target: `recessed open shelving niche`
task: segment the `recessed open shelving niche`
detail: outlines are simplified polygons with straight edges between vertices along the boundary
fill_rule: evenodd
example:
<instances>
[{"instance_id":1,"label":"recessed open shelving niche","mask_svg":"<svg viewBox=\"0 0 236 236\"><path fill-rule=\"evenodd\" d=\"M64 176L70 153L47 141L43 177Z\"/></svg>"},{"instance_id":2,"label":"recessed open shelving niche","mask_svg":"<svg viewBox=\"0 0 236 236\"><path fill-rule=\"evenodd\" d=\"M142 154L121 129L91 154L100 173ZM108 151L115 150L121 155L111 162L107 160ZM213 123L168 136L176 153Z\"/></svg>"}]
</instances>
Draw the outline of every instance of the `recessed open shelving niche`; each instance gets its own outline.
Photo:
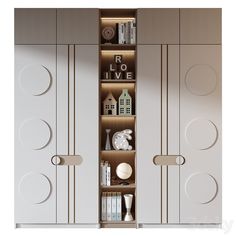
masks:
<instances>
[{"instance_id":1,"label":"recessed open shelving niche","mask_svg":"<svg viewBox=\"0 0 236 236\"><path fill-rule=\"evenodd\" d=\"M136 10L134 9L104 9L100 11L101 20L100 23L101 29L100 33L101 37L100 39L101 44L103 44L107 43L107 42L102 36L102 31L103 31L105 27L110 27L114 29L115 31L115 37L112 38L109 42L109 43L113 44L117 44L118 43L118 39L117 34L118 36L118 31L117 24L120 23L121 23L134 20L136 19Z\"/></svg>"},{"instance_id":2,"label":"recessed open shelving niche","mask_svg":"<svg viewBox=\"0 0 236 236\"><path fill-rule=\"evenodd\" d=\"M123 89L127 89L132 99L132 115L135 115L135 83L114 83L110 82L112 83L103 83L102 82L100 91L101 105L101 114L104 115L103 110L103 102L107 95L111 92L117 102L117 106L119 107L118 101ZM118 111L118 109L116 110ZM117 113L118 116L118 112Z\"/></svg>"},{"instance_id":3,"label":"recessed open shelving niche","mask_svg":"<svg viewBox=\"0 0 236 236\"><path fill-rule=\"evenodd\" d=\"M136 81L136 28L135 33L131 29L134 25L130 25L136 22L136 9L104 9L100 11L100 23L100 73L99 77L100 81L100 161L109 163L111 174L111 185L107 186L103 184L100 185L100 192L120 192L122 196L122 221L101 221L101 227L135 227L135 223L136 213L135 209L136 203L136 173L135 130L136 116L135 112L136 101L135 103ZM115 132L121 131L127 129L132 129L132 140L127 140L132 147L132 151L124 150L115 150L112 144L112 138ZM119 99L124 89L127 89L132 101L131 115L130 113L120 115L119 109L123 105L119 103ZM123 180L118 177L116 173L116 168L121 163L126 163L130 165L132 169L132 174L127 180ZM124 197L124 194L133 194L133 199L131 212L133 216L134 220L129 222L123 220L126 212ZM103 31L105 27L112 27L111 31L108 30L108 39L110 33L116 35L110 40L104 40ZM126 32L124 43L120 42L121 37L118 29L123 24L125 30L129 29L128 33ZM109 136L112 150L105 150L107 136L106 129L111 129ZM106 98L106 105L110 107L106 111L103 103ZM110 110L112 105L116 104L116 110ZM109 101L107 97L110 92L113 97L110 96L111 100ZM122 182L127 182L129 185L121 185ZM117 55L120 59L120 61L117 60ZM124 104L130 106L128 102ZM133 34L128 34L132 31ZM117 103L113 100L115 99Z\"/></svg>"}]
</instances>

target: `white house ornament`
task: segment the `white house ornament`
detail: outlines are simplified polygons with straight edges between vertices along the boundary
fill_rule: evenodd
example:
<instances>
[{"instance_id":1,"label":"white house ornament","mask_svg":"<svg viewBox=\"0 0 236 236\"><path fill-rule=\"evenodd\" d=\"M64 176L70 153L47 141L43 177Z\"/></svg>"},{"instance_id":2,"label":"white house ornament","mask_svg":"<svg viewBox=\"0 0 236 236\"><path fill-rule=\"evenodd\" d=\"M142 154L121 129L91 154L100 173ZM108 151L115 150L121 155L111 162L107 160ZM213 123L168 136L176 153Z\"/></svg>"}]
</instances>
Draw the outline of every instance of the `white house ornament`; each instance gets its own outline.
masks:
<instances>
[{"instance_id":1,"label":"white house ornament","mask_svg":"<svg viewBox=\"0 0 236 236\"><path fill-rule=\"evenodd\" d=\"M128 151L132 150L132 146L130 144L129 146L129 141L127 140L132 140L132 135L131 137L132 131L131 129L125 129L125 130L117 132L113 135L112 140L112 144L114 149L117 150L128 150Z\"/></svg>"},{"instance_id":2,"label":"white house ornament","mask_svg":"<svg viewBox=\"0 0 236 236\"><path fill-rule=\"evenodd\" d=\"M117 102L115 98L114 97L111 92L110 92L104 100L103 103L103 114L106 115L117 115Z\"/></svg>"}]
</instances>

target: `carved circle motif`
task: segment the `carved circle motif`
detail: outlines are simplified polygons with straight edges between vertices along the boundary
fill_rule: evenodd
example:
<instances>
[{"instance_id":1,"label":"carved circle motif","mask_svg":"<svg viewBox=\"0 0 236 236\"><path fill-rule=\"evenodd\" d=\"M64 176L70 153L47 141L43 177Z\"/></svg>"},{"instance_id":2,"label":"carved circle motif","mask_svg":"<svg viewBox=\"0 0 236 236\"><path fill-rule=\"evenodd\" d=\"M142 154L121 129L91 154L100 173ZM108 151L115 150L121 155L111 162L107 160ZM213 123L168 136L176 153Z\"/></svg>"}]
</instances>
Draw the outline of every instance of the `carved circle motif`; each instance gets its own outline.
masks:
<instances>
[{"instance_id":1,"label":"carved circle motif","mask_svg":"<svg viewBox=\"0 0 236 236\"><path fill-rule=\"evenodd\" d=\"M188 143L192 145L195 149L199 150L203 150L211 148L216 142L217 140L218 134L217 129L213 122L209 120L199 118L191 121L187 126L185 130L185 138Z\"/></svg>"},{"instance_id":2,"label":"carved circle motif","mask_svg":"<svg viewBox=\"0 0 236 236\"><path fill-rule=\"evenodd\" d=\"M217 76L216 72L211 66L202 64L204 65L195 65L190 68L187 72L186 74L185 83L187 88L192 94L200 96L205 96L210 94L215 91L217 80Z\"/></svg>"},{"instance_id":3,"label":"carved circle motif","mask_svg":"<svg viewBox=\"0 0 236 236\"><path fill-rule=\"evenodd\" d=\"M21 196L23 200L30 204L39 204L45 202L48 198L50 194L51 190L51 185L49 180L45 175L37 173L29 172L31 173L28 173L22 177L19 183L18 189Z\"/></svg>"},{"instance_id":4,"label":"carved circle motif","mask_svg":"<svg viewBox=\"0 0 236 236\"><path fill-rule=\"evenodd\" d=\"M45 67L41 65L29 65L25 67L24 67L20 74L19 81L21 88L26 92L34 96L38 96L43 94L48 91L49 88L51 84L51 75L48 69Z\"/></svg>"},{"instance_id":5,"label":"carved circle motif","mask_svg":"<svg viewBox=\"0 0 236 236\"><path fill-rule=\"evenodd\" d=\"M47 122L43 120L37 119L31 119L23 122L24 123L20 126L19 133L19 138L22 144L29 148L34 150L38 150L43 148L47 146L50 141L51 137L51 130Z\"/></svg>"},{"instance_id":6,"label":"carved circle motif","mask_svg":"<svg viewBox=\"0 0 236 236\"><path fill-rule=\"evenodd\" d=\"M205 173L195 173L188 178L185 184L185 192L189 199L194 202L200 204L206 204L210 202L216 197L218 189L217 183L214 177L209 174Z\"/></svg>"}]
</instances>

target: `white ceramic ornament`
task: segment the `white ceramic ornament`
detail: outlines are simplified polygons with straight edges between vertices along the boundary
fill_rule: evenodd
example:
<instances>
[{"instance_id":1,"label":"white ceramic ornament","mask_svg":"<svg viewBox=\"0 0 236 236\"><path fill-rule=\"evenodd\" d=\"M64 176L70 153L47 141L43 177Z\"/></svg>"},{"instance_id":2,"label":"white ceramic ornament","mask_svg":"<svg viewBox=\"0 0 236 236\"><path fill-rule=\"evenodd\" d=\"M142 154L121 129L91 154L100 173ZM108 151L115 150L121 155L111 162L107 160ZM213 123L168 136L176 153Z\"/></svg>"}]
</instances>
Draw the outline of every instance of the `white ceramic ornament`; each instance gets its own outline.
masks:
<instances>
[{"instance_id":1,"label":"white ceramic ornament","mask_svg":"<svg viewBox=\"0 0 236 236\"><path fill-rule=\"evenodd\" d=\"M132 167L127 163L120 163L117 167L116 169L116 173L117 175L120 179L125 180L129 178L132 174Z\"/></svg>"},{"instance_id":2,"label":"white ceramic ornament","mask_svg":"<svg viewBox=\"0 0 236 236\"><path fill-rule=\"evenodd\" d=\"M129 134L132 134L132 130L128 129L125 129L125 130L118 132L115 133L112 138L112 144L115 150L132 150L132 146L130 145L129 144L128 140L132 140L132 136Z\"/></svg>"}]
</instances>

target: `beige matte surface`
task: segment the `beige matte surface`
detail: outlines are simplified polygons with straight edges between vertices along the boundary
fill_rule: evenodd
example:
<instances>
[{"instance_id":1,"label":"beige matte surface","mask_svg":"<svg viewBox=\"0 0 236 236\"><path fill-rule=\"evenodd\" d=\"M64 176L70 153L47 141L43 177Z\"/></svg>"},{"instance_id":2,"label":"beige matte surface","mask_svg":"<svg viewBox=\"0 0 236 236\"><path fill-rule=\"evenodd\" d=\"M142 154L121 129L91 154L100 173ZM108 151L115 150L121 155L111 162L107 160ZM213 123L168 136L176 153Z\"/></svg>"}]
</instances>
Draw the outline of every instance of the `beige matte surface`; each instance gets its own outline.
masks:
<instances>
[{"instance_id":1,"label":"beige matte surface","mask_svg":"<svg viewBox=\"0 0 236 236\"><path fill-rule=\"evenodd\" d=\"M15 44L56 44L56 9L25 9L15 9Z\"/></svg>"},{"instance_id":2,"label":"beige matte surface","mask_svg":"<svg viewBox=\"0 0 236 236\"><path fill-rule=\"evenodd\" d=\"M137 44L179 44L179 9L138 9L137 14Z\"/></svg>"},{"instance_id":3,"label":"beige matte surface","mask_svg":"<svg viewBox=\"0 0 236 236\"><path fill-rule=\"evenodd\" d=\"M57 9L57 43L60 44L98 44L99 40L98 34L99 20L99 14L98 9Z\"/></svg>"},{"instance_id":4,"label":"beige matte surface","mask_svg":"<svg viewBox=\"0 0 236 236\"><path fill-rule=\"evenodd\" d=\"M221 44L221 9L180 9L180 44Z\"/></svg>"}]
</instances>

